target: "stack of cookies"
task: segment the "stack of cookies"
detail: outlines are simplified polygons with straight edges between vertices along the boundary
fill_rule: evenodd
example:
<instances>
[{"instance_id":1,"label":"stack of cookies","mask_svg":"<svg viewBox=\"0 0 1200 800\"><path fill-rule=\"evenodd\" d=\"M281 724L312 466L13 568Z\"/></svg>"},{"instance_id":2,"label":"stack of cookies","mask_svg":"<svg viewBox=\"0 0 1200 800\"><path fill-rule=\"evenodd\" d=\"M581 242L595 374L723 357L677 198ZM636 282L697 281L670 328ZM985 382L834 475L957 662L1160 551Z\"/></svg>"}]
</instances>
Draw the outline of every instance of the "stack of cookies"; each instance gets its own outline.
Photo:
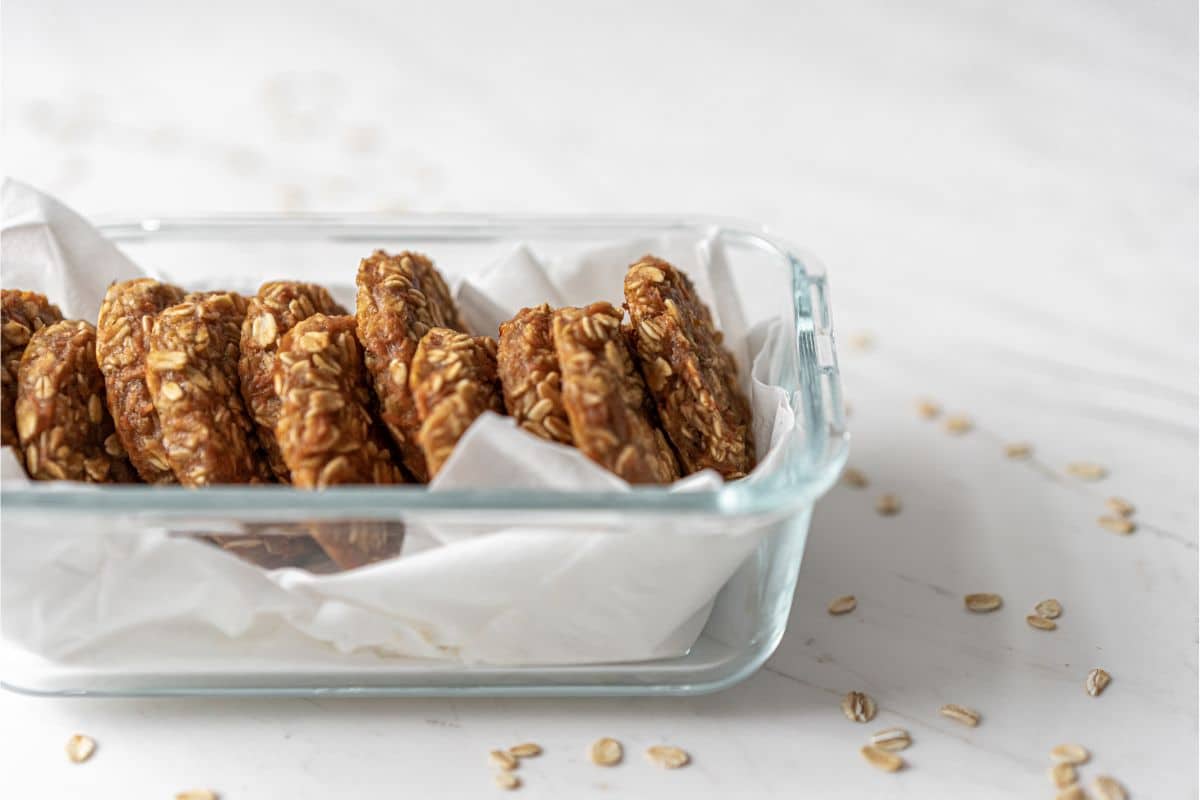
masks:
<instances>
[{"instance_id":1,"label":"stack of cookies","mask_svg":"<svg viewBox=\"0 0 1200 800\"><path fill-rule=\"evenodd\" d=\"M467 428L484 411L509 414L529 434L578 449L590 459L631 483L661 484L709 467L730 480L745 476L755 464L749 403L738 385L735 363L688 276L663 260L648 255L627 269L624 311L606 303L553 309L547 305L524 309L500 326L498 339L469 332L443 277L424 254L375 252L360 263L353 316L316 284L285 281L266 282L251 299L229 291L191 292L147 278L115 283L107 291L95 325L67 319L42 294L3 290L2 442L15 449L33 479L202 485L285 483L309 489L348 484L426 483L439 472ZM334 553L336 542L307 531L341 567L388 556L390 545L377 542L355 553ZM237 536L237 547L250 551L264 542ZM284 549L312 549L308 540Z\"/></svg>"}]
</instances>

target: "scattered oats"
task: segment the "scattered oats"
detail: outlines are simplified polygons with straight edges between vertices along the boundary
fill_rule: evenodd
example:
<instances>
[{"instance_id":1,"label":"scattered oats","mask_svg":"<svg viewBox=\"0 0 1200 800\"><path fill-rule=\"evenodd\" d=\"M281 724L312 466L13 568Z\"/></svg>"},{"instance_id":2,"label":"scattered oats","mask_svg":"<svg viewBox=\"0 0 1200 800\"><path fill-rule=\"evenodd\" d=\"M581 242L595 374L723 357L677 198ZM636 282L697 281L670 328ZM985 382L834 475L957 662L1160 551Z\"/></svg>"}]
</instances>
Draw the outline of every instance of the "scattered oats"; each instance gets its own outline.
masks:
<instances>
[{"instance_id":1,"label":"scattered oats","mask_svg":"<svg viewBox=\"0 0 1200 800\"><path fill-rule=\"evenodd\" d=\"M1118 497L1110 497L1105 502L1106 507L1121 517L1130 517L1135 511L1135 507L1127 501Z\"/></svg>"},{"instance_id":2,"label":"scattered oats","mask_svg":"<svg viewBox=\"0 0 1200 800\"><path fill-rule=\"evenodd\" d=\"M836 598L828 604L828 613L832 615L842 615L853 611L856 607L856 599L854 595L847 595Z\"/></svg>"},{"instance_id":3,"label":"scattered oats","mask_svg":"<svg viewBox=\"0 0 1200 800\"><path fill-rule=\"evenodd\" d=\"M1122 535L1128 535L1132 533L1136 530L1136 526L1134 522L1124 517L1118 516L1106 516L1099 517L1097 521L1100 526L1114 533Z\"/></svg>"},{"instance_id":4,"label":"scattered oats","mask_svg":"<svg viewBox=\"0 0 1200 800\"><path fill-rule=\"evenodd\" d=\"M867 351L872 350L875 344L875 340L872 334L865 332L860 332L850 336L848 341L851 348L860 351Z\"/></svg>"},{"instance_id":5,"label":"scattered oats","mask_svg":"<svg viewBox=\"0 0 1200 800\"><path fill-rule=\"evenodd\" d=\"M1085 681L1085 687L1088 694L1094 697L1099 695L1104 691L1111 681L1111 675L1103 669L1099 668L1093 668L1087 675Z\"/></svg>"},{"instance_id":6,"label":"scattered oats","mask_svg":"<svg viewBox=\"0 0 1200 800\"><path fill-rule=\"evenodd\" d=\"M902 728L897 727L881 730L872 735L871 744L876 748L887 751L897 751L907 749L911 744L911 737L908 731Z\"/></svg>"},{"instance_id":7,"label":"scattered oats","mask_svg":"<svg viewBox=\"0 0 1200 800\"><path fill-rule=\"evenodd\" d=\"M687 765L690 761L690 755L679 747L660 745L649 747L646 752L647 758L653 763L666 769L676 769Z\"/></svg>"},{"instance_id":8,"label":"scattered oats","mask_svg":"<svg viewBox=\"0 0 1200 800\"><path fill-rule=\"evenodd\" d=\"M1062 614L1062 605L1055 599L1051 598L1039 602L1035 606L1035 610L1038 615L1047 619L1056 619Z\"/></svg>"},{"instance_id":9,"label":"scattered oats","mask_svg":"<svg viewBox=\"0 0 1200 800\"><path fill-rule=\"evenodd\" d=\"M1086 795L1081 787L1077 783L1067 787L1056 794L1056 800L1086 800Z\"/></svg>"},{"instance_id":10,"label":"scattered oats","mask_svg":"<svg viewBox=\"0 0 1200 800\"><path fill-rule=\"evenodd\" d=\"M868 480L865 474L857 468L847 467L843 474L843 481L848 485L854 488L864 488L868 486Z\"/></svg>"},{"instance_id":11,"label":"scattered oats","mask_svg":"<svg viewBox=\"0 0 1200 800\"><path fill-rule=\"evenodd\" d=\"M895 772L906 766L903 758L876 746L866 745L861 748L860 753L867 762L878 769L888 772Z\"/></svg>"},{"instance_id":12,"label":"scattered oats","mask_svg":"<svg viewBox=\"0 0 1200 800\"><path fill-rule=\"evenodd\" d=\"M218 800L218 796L216 792L206 789L193 789L180 792L175 795L175 800Z\"/></svg>"},{"instance_id":13,"label":"scattered oats","mask_svg":"<svg viewBox=\"0 0 1200 800\"><path fill-rule=\"evenodd\" d=\"M872 698L864 693L855 691L851 691L844 696L841 703L841 708L845 716L852 721L862 723L868 722L875 717L877 708Z\"/></svg>"},{"instance_id":14,"label":"scattered oats","mask_svg":"<svg viewBox=\"0 0 1200 800\"><path fill-rule=\"evenodd\" d=\"M502 772L494 774L494 782L499 788L507 790L515 790L521 786L521 779L517 776L510 772Z\"/></svg>"},{"instance_id":15,"label":"scattered oats","mask_svg":"<svg viewBox=\"0 0 1200 800\"><path fill-rule=\"evenodd\" d=\"M504 750L491 750L488 755L488 760L491 765L505 771L510 771L516 769L519 765L517 758L509 752Z\"/></svg>"},{"instance_id":16,"label":"scattered oats","mask_svg":"<svg viewBox=\"0 0 1200 800\"><path fill-rule=\"evenodd\" d=\"M1107 477L1108 473L1107 469L1101 465L1089 462L1073 462L1068 464L1066 469L1067 473L1082 480L1093 481L1097 481Z\"/></svg>"},{"instance_id":17,"label":"scattered oats","mask_svg":"<svg viewBox=\"0 0 1200 800\"><path fill-rule=\"evenodd\" d=\"M946 418L944 425L947 432L956 435L962 435L972 430L974 426L973 421L968 417L964 415L953 415Z\"/></svg>"},{"instance_id":18,"label":"scattered oats","mask_svg":"<svg viewBox=\"0 0 1200 800\"><path fill-rule=\"evenodd\" d=\"M623 755L622 745L615 739L606 737L598 740L592 744L589 750L589 759L598 766L613 766L621 762Z\"/></svg>"},{"instance_id":19,"label":"scattered oats","mask_svg":"<svg viewBox=\"0 0 1200 800\"><path fill-rule=\"evenodd\" d=\"M1064 763L1074 765L1078 765L1086 763L1090 757L1089 753L1083 746L1076 744L1061 744L1052 748L1050 752L1052 760L1056 763Z\"/></svg>"},{"instance_id":20,"label":"scattered oats","mask_svg":"<svg viewBox=\"0 0 1200 800\"><path fill-rule=\"evenodd\" d=\"M1033 449L1031 444L1026 443L1011 443L1004 446L1005 457L1016 460L1025 459L1029 458L1032 454Z\"/></svg>"},{"instance_id":21,"label":"scattered oats","mask_svg":"<svg viewBox=\"0 0 1200 800\"><path fill-rule=\"evenodd\" d=\"M524 758L535 757L541 755L543 751L540 745L531 742L519 744L509 748L508 752L513 756L520 758Z\"/></svg>"},{"instance_id":22,"label":"scattered oats","mask_svg":"<svg viewBox=\"0 0 1200 800\"><path fill-rule=\"evenodd\" d=\"M929 420L935 419L942 413L942 409L940 405L932 400L924 399L918 401L916 406L917 412L922 418Z\"/></svg>"},{"instance_id":23,"label":"scattered oats","mask_svg":"<svg viewBox=\"0 0 1200 800\"><path fill-rule=\"evenodd\" d=\"M1111 777L1107 776L1099 776L1094 779L1091 785L1092 790L1100 800L1127 800L1128 795L1123 785Z\"/></svg>"},{"instance_id":24,"label":"scattered oats","mask_svg":"<svg viewBox=\"0 0 1200 800\"><path fill-rule=\"evenodd\" d=\"M66 745L66 751L69 759L75 763L82 763L88 760L93 754L96 748L96 743L92 738L82 734L76 734L71 736Z\"/></svg>"},{"instance_id":25,"label":"scattered oats","mask_svg":"<svg viewBox=\"0 0 1200 800\"><path fill-rule=\"evenodd\" d=\"M897 514L901 509L901 504L899 499L896 495L888 493L880 496L876 502L875 508L878 513L885 516L889 516Z\"/></svg>"},{"instance_id":26,"label":"scattered oats","mask_svg":"<svg viewBox=\"0 0 1200 800\"><path fill-rule=\"evenodd\" d=\"M979 713L972 709L956 704L946 704L939 709L939 713L948 718L970 727L977 727L981 718Z\"/></svg>"},{"instance_id":27,"label":"scattered oats","mask_svg":"<svg viewBox=\"0 0 1200 800\"><path fill-rule=\"evenodd\" d=\"M986 593L977 593L975 594L969 594L964 597L965 607L970 611L978 613L984 613L993 611L999 609L1002 604L1002 598L998 594Z\"/></svg>"},{"instance_id":28,"label":"scattered oats","mask_svg":"<svg viewBox=\"0 0 1200 800\"><path fill-rule=\"evenodd\" d=\"M1077 779L1077 772L1073 765L1064 762L1056 764L1047 771L1051 781L1058 789L1065 789L1076 783Z\"/></svg>"},{"instance_id":29,"label":"scattered oats","mask_svg":"<svg viewBox=\"0 0 1200 800\"><path fill-rule=\"evenodd\" d=\"M1026 622L1032 627L1040 630L1049 631L1056 630L1057 626L1054 621L1036 614L1026 616Z\"/></svg>"}]
</instances>

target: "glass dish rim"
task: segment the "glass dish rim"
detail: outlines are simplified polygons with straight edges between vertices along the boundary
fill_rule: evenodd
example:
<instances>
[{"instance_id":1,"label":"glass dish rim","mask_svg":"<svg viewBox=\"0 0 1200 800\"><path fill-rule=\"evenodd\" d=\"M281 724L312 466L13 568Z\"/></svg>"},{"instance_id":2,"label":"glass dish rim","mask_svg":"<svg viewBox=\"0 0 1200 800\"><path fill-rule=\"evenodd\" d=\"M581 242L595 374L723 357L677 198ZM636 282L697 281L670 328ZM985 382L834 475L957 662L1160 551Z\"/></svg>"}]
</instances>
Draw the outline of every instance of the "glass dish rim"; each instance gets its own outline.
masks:
<instances>
[{"instance_id":1,"label":"glass dish rim","mask_svg":"<svg viewBox=\"0 0 1200 800\"><path fill-rule=\"evenodd\" d=\"M791 267L792 301L796 337L790 349L805 376L788 388L804 404L807 422L812 422L802 455L808 466L803 475L788 471L784 480L754 484L734 482L708 492L675 492L662 487L635 487L623 491L581 492L530 489L430 491L423 486L337 487L316 492L285 486L211 486L202 492L176 487L77 485L0 487L0 506L13 511L36 511L51 505L56 513L261 514L273 515L282 510L310 518L393 517L400 513L443 514L491 512L626 512L731 516L774 515L811 503L828 489L845 462L849 438L844 425L840 385L824 269L817 259L772 233L766 225L732 217L710 215L630 214L511 214L408 212L395 214L366 213L157 215L102 218L96 227L115 243L157 237L268 237L358 239L383 238L398 231L436 240L435 230L448 242L511 238L525 229L541 233L622 230L633 236L704 229L742 239L775 254ZM820 375L829 389L822 390Z\"/></svg>"}]
</instances>

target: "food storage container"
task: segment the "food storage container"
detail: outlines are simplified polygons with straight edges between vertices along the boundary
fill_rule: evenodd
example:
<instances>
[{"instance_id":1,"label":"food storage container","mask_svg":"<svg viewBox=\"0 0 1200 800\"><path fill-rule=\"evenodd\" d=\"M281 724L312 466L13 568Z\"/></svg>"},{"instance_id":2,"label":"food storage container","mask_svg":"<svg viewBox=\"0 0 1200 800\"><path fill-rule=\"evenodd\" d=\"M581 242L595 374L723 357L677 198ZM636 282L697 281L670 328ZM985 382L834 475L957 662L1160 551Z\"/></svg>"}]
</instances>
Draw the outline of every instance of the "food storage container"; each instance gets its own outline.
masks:
<instances>
[{"instance_id":1,"label":"food storage container","mask_svg":"<svg viewBox=\"0 0 1200 800\"><path fill-rule=\"evenodd\" d=\"M101 225L101 231L143 268L194 289L237 275L250 284L282 277L321 281L350 303L357 260L375 248L429 252L451 281L509 255L519 244L551 266L573 253L599 252L634 240L648 244L689 236L721 249L732 285L707 289L738 294L748 322L780 318L783 344L769 354L771 381L785 392L796 426L768 477L692 492L653 487L594 492L499 488L432 491L420 486L342 487L314 493L283 486L164 487L4 483L2 493L3 683L9 689L38 694L141 695L221 694L306 695L680 695L720 690L748 676L768 658L784 632L814 504L845 464L847 442L825 275L818 262L753 224L714 218L410 215L381 217L154 218ZM442 642L421 642L421 626L416 624L413 648L429 645L431 656L356 648L337 641L299 643L277 616L242 613L273 595L233 588L198 571L194 580L180 581L153 560L159 543L199 532L284 531L315 522L326 526L387 525L406 531L437 529L442 550L401 556L427 558L461 545L477 546L499 530L567 546L591 536L643 570L643 556L662 575L705 568L707 554L738 557L715 598L689 598L690 632L668 657L628 661L588 660L591 643L654 635L653 615L622 616L613 585L572 572L568 595L579 604L581 629L570 632L583 663L530 663L522 658L522 641L538 639L538 601L562 603L563 585L541 598L559 565L547 568L546 582L530 581L520 614L491 625L505 656L474 660ZM424 595L431 607L482 604L487 587L449 581ZM183 614L175 623L168 609L199 603L229 609L230 619L201 627ZM673 608L679 600L648 579L636 587L646 608ZM625 265L596 259L595 269L612 269L615 298ZM520 568L496 548L495 573ZM315 614L345 614L352 625L354 610L325 604ZM115 559L135 558L138 569L109 570ZM720 550L732 531L746 551ZM86 633L103 629L105 637L92 643Z\"/></svg>"}]
</instances>

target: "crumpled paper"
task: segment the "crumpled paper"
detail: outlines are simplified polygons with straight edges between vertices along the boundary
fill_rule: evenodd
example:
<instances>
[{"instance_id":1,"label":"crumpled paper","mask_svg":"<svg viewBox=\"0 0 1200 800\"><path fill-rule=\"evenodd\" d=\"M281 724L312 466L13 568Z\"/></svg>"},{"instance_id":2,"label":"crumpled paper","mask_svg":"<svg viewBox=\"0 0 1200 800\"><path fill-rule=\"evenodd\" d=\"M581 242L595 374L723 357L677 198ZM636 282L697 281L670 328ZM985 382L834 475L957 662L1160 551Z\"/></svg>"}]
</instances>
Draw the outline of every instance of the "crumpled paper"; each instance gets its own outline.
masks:
<instances>
[{"instance_id":1,"label":"crumpled paper","mask_svg":"<svg viewBox=\"0 0 1200 800\"><path fill-rule=\"evenodd\" d=\"M688 520L658 520L648 527L626 519L581 530L526 526L453 525L409 521L402 557L341 574L315 575L297 569L261 570L207 545L124 519L96 518L88 524L65 526L55 516L44 522L22 516L20 525L6 518L3 534L3 624L5 639L31 656L66 663L170 671L181 663L212 670L246 668L292 671L349 667L386 668L413 658L510 665L566 665L666 658L686 653L704 627L714 598L758 546L765 528ZM454 288L466 320L475 331L491 333L523 305L586 304L603 298L619 304L624 267L648 251L666 258L689 273L712 308L734 354L755 412L754 434L761 461L748 482L772 473L789 442L800 435L786 391L771 383L773 352L785 344L783 320L763 320L748 331L720 243L711 237L675 236L590 250L544 263L524 245L470 274ZM93 320L108 282L145 274L83 219L52 199L11 180L3 186L3 285L45 292L69 316ZM503 416L487 413L468 430L428 491L478 487L628 491L630 486L572 449L528 435ZM680 480L671 491L708 491L720 486L720 477L709 470ZM263 276L228 275L226 287L253 294ZM352 294L353 266L335 281L324 281L338 297ZM3 478L5 489L25 483L8 450ZM52 484L35 484L38 491L55 491Z\"/></svg>"}]
</instances>

